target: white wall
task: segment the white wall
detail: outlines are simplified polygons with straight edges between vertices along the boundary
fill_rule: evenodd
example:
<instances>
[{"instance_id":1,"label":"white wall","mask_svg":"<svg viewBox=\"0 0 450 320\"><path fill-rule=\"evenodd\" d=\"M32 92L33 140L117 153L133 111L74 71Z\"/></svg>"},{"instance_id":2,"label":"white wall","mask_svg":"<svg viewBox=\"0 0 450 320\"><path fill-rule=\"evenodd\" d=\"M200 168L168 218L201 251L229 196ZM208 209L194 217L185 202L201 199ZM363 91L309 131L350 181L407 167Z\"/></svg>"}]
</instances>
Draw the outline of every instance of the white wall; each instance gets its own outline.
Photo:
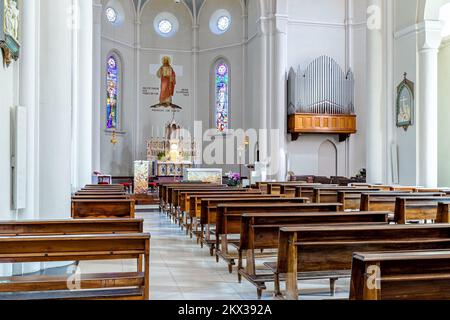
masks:
<instances>
[{"instance_id":1,"label":"white wall","mask_svg":"<svg viewBox=\"0 0 450 320\"><path fill-rule=\"evenodd\" d=\"M450 41L446 40L441 47L439 55L439 104L438 117L439 121L438 126L438 137L439 141L438 148L438 154L439 158L438 167L439 186L450 186L450 167L449 163L450 159L450 125L449 127L450 119L450 72L449 74L450 66Z\"/></svg>"},{"instance_id":2,"label":"white wall","mask_svg":"<svg viewBox=\"0 0 450 320\"><path fill-rule=\"evenodd\" d=\"M102 10L101 73L100 79L101 83L101 105L96 107L100 108L100 155L101 171L106 174L119 175L132 175L132 162L135 158L135 141L138 129L136 112L138 108L137 103L137 90L136 85L137 81L136 68L135 39L135 12L132 2L128 0L117 0L123 11L124 15L122 24L118 26L114 26L109 23ZM120 95L121 103L119 107L119 129L117 133L118 144L114 146L110 142L112 137L111 132L106 131L106 79L106 62L110 52L114 52L119 56L121 64L121 72L119 76L120 86ZM103 0L103 9L110 2L107 0Z\"/></svg>"},{"instance_id":3,"label":"white wall","mask_svg":"<svg viewBox=\"0 0 450 320\"><path fill-rule=\"evenodd\" d=\"M177 4L163 0L151 0L145 4L138 18L140 22L137 28L134 22L132 2L128 0L113 0L119 3L125 13L124 22L118 26L112 26L102 15L102 58L105 62L108 53L112 51L117 52L122 58L122 105L121 112L122 126L118 135L119 143L115 146L110 145L111 134L104 131L105 116L104 105L106 63L102 63L101 85L102 89L101 122L101 171L115 175L132 175L132 160L146 159L146 141L153 135L162 135L164 125L172 119L172 113L152 111L149 107L159 102L159 96L143 94L143 87L160 88L160 79L150 72L150 65L161 65L161 56L168 55L172 57L172 65L178 70L176 92L173 98L173 103L181 106L183 110L175 115L175 119L182 127L193 130L194 120L202 121L204 130L211 128L213 113L212 66L219 57L224 58L231 64L231 128L239 128L243 127L243 76L245 71L242 63L243 41L242 8L239 0L208 0L198 13L199 39L198 66L194 65L193 16L185 4ZM174 14L181 25L174 37L164 38L156 33L153 26L155 17L162 12L168 12ZM230 30L222 35L215 35L210 31L209 22L211 16L219 7L228 10L233 18ZM102 4L104 10L110 0L103 0ZM193 96L197 95L198 104L195 103ZM186 88L190 95L181 93ZM195 83L195 73L199 74ZM230 169L224 165L224 170Z\"/></svg>"},{"instance_id":4,"label":"white wall","mask_svg":"<svg viewBox=\"0 0 450 320\"><path fill-rule=\"evenodd\" d=\"M417 81L418 83L417 74L418 70L417 65L417 36L415 32L408 32L411 27L415 26L417 18L417 11L416 0L397 0L395 4L394 24L395 28L394 55L394 67L392 75L395 87L403 80L403 75L406 71L409 80L413 81L416 85L416 104L418 100L417 95ZM395 128L394 135L398 153L399 183L405 185L416 185L417 179L416 173L417 171L416 143L417 139L417 127L416 122L406 131L402 128ZM395 124L396 105L394 103L394 109L390 111L393 115L393 119ZM415 110L415 115L417 115L417 104Z\"/></svg>"},{"instance_id":5,"label":"white wall","mask_svg":"<svg viewBox=\"0 0 450 320\"><path fill-rule=\"evenodd\" d=\"M159 103L159 95L142 95L142 87L152 87L160 89L160 79L154 74L150 73L150 65L161 65L161 56L168 55L172 57L172 64L178 72L176 90L173 100L174 104L181 106L183 110L176 114L175 120L184 128L193 127L193 119L194 107L192 101L193 89L195 91L192 61L192 18L187 7L162 0L155 0L146 4L141 15L141 30L140 35L141 49L139 55L139 70L140 70L138 87L139 95L139 117L138 121L139 133L137 143L138 155L139 159L146 159L146 141L152 137L152 130L156 136L157 130L162 137L164 125L172 119L172 113L153 111L148 107ZM180 25L178 32L173 37L163 38L157 34L153 26L155 17L162 12L168 12L175 15ZM184 96L180 91L186 88L189 92L189 96Z\"/></svg>"}]
</instances>

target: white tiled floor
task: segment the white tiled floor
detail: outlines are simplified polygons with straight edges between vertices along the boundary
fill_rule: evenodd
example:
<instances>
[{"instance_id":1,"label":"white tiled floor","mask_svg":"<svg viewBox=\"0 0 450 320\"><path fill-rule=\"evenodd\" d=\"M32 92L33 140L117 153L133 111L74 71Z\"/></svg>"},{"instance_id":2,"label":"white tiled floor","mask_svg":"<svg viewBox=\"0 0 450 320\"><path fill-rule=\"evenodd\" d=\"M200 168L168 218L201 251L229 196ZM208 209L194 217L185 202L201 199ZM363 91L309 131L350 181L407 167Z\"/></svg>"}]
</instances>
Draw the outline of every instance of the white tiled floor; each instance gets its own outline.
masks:
<instances>
[{"instance_id":1,"label":"white tiled floor","mask_svg":"<svg viewBox=\"0 0 450 320\"><path fill-rule=\"evenodd\" d=\"M191 239L163 214L156 212L139 213L139 216L145 218L145 231L151 233L150 282L150 295L152 300L257 300L256 288L244 279L238 284L235 268L233 274L229 274L227 266L223 261L216 263L215 258L210 256L208 247L201 249L195 239ZM300 299L316 300L327 299L346 299L348 296L349 280L341 280L337 281L337 293L335 297L331 297L329 293L329 280L322 281L310 281L300 282L299 287L302 294ZM82 267L83 272L91 268L114 271L115 270L132 271L136 269L134 261L119 261L112 263L84 263ZM273 284L268 283L268 290L263 292L263 300L273 300Z\"/></svg>"}]
</instances>

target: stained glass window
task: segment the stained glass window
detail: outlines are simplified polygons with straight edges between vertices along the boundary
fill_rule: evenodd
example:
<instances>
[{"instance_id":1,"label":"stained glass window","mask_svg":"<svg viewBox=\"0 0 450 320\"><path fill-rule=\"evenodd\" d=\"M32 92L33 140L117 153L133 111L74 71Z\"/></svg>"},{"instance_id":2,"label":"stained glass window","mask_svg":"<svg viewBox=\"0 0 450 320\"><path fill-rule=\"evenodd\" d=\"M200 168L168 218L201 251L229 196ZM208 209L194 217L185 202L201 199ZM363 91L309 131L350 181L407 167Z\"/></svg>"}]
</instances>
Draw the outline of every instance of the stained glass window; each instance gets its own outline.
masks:
<instances>
[{"instance_id":1,"label":"stained glass window","mask_svg":"<svg viewBox=\"0 0 450 320\"><path fill-rule=\"evenodd\" d=\"M107 19L110 23L115 23L117 20L117 13L115 9L111 7L108 7L105 12Z\"/></svg>"},{"instance_id":2,"label":"stained glass window","mask_svg":"<svg viewBox=\"0 0 450 320\"><path fill-rule=\"evenodd\" d=\"M171 32L173 27L172 28L172 23L168 20L161 20L159 23L158 27L160 32L164 34L167 34Z\"/></svg>"},{"instance_id":3,"label":"stained glass window","mask_svg":"<svg viewBox=\"0 0 450 320\"><path fill-rule=\"evenodd\" d=\"M229 17L225 16L221 16L217 21L217 28L221 31L223 32L227 31L230 25L230 21Z\"/></svg>"},{"instance_id":4,"label":"stained glass window","mask_svg":"<svg viewBox=\"0 0 450 320\"><path fill-rule=\"evenodd\" d=\"M119 72L118 61L114 56L110 56L107 61L107 90L106 95L106 125L107 129L118 129L118 114L119 76Z\"/></svg>"},{"instance_id":5,"label":"stained glass window","mask_svg":"<svg viewBox=\"0 0 450 320\"><path fill-rule=\"evenodd\" d=\"M216 127L219 132L226 132L229 128L229 66L224 62L219 62L215 69L215 103L216 115L215 119Z\"/></svg>"}]
</instances>

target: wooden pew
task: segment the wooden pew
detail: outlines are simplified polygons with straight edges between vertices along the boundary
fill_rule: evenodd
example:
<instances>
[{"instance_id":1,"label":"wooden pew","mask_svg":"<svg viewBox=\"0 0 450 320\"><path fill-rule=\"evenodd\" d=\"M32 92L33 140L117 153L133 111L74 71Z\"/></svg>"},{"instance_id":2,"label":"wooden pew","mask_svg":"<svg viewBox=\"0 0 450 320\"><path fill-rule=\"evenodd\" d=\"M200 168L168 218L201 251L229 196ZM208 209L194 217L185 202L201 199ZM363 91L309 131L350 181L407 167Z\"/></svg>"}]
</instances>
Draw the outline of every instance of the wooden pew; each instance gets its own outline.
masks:
<instances>
[{"instance_id":1,"label":"wooden pew","mask_svg":"<svg viewBox=\"0 0 450 320\"><path fill-rule=\"evenodd\" d=\"M354 188L356 189L351 189L344 191L341 190L337 191L337 202L342 203L343 205L343 209L346 210L355 211L359 211L361 207L361 195L364 193L380 193L382 192L378 189L362 189Z\"/></svg>"},{"instance_id":2,"label":"wooden pew","mask_svg":"<svg viewBox=\"0 0 450 320\"><path fill-rule=\"evenodd\" d=\"M93 190L91 191L99 190L103 191L106 190L110 190L125 191L125 187L122 185L86 185L86 186L81 189L81 190L86 191Z\"/></svg>"},{"instance_id":3,"label":"wooden pew","mask_svg":"<svg viewBox=\"0 0 450 320\"><path fill-rule=\"evenodd\" d=\"M380 192L378 193L365 193L361 194L361 202L360 211L388 211L395 212L395 203L397 197L404 197L408 196L415 197L431 197L444 196L444 193L425 193L391 192Z\"/></svg>"},{"instance_id":4,"label":"wooden pew","mask_svg":"<svg viewBox=\"0 0 450 320\"><path fill-rule=\"evenodd\" d=\"M101 218L135 218L135 201L131 199L117 199L105 200L87 199L85 200L72 200L72 210L71 214L73 219Z\"/></svg>"},{"instance_id":5,"label":"wooden pew","mask_svg":"<svg viewBox=\"0 0 450 320\"><path fill-rule=\"evenodd\" d=\"M89 184L85 185L85 188L124 188L124 186L120 184Z\"/></svg>"},{"instance_id":6,"label":"wooden pew","mask_svg":"<svg viewBox=\"0 0 450 320\"><path fill-rule=\"evenodd\" d=\"M441 217L442 221L446 221L450 220L450 202L439 202L438 205L438 211L437 215Z\"/></svg>"},{"instance_id":7,"label":"wooden pew","mask_svg":"<svg viewBox=\"0 0 450 320\"><path fill-rule=\"evenodd\" d=\"M209 183L195 182L171 182L169 183L160 183L159 186L159 198L161 202L161 211L166 212L168 208L167 209L168 204L167 203L169 195L168 188L172 186L193 186L191 187L198 186L202 186L213 185Z\"/></svg>"},{"instance_id":8,"label":"wooden pew","mask_svg":"<svg viewBox=\"0 0 450 320\"><path fill-rule=\"evenodd\" d=\"M256 187L257 189L262 191L264 193L268 193L268 182L256 182Z\"/></svg>"},{"instance_id":9,"label":"wooden pew","mask_svg":"<svg viewBox=\"0 0 450 320\"><path fill-rule=\"evenodd\" d=\"M265 282L274 282L274 274L270 273L256 274L255 250L277 249L279 232L280 227L305 225L316 225L325 224L329 225L350 224L388 224L388 212L362 212L354 213L330 212L328 213L260 213L244 214L241 219L239 252L238 271L238 280L240 283L242 276L256 287L258 298L261 298L262 290L266 289ZM243 265L243 253L246 252L246 265L244 269ZM331 281L331 286L334 293L335 281Z\"/></svg>"},{"instance_id":10,"label":"wooden pew","mask_svg":"<svg viewBox=\"0 0 450 320\"><path fill-rule=\"evenodd\" d=\"M350 300L450 300L450 250L434 250L432 251L409 251L387 252L359 253L354 253L353 256L350 293Z\"/></svg>"},{"instance_id":11,"label":"wooden pew","mask_svg":"<svg viewBox=\"0 0 450 320\"><path fill-rule=\"evenodd\" d=\"M101 200L120 199L129 199L132 197L129 195L103 195L105 194L97 195L92 195L87 194L89 195L78 195L72 196L71 200L85 200L94 199Z\"/></svg>"},{"instance_id":12,"label":"wooden pew","mask_svg":"<svg viewBox=\"0 0 450 320\"><path fill-rule=\"evenodd\" d=\"M296 187L299 186L306 185L309 183L305 182L300 181L296 182L292 182L288 184L284 184L284 183L280 185L280 194L289 197L296 197Z\"/></svg>"},{"instance_id":13,"label":"wooden pew","mask_svg":"<svg viewBox=\"0 0 450 320\"><path fill-rule=\"evenodd\" d=\"M73 219L65 219L61 220L26 220L0 221L0 236L38 236L61 235L94 234L117 234L122 233L126 234L137 233L143 233L143 219L81 219L77 220Z\"/></svg>"},{"instance_id":14,"label":"wooden pew","mask_svg":"<svg viewBox=\"0 0 450 320\"><path fill-rule=\"evenodd\" d=\"M323 187L319 186L313 188L313 194L312 203L334 203L338 202L338 191L361 192L359 193L366 192L370 192L379 191L379 189L358 188L354 187Z\"/></svg>"},{"instance_id":15,"label":"wooden pew","mask_svg":"<svg viewBox=\"0 0 450 320\"><path fill-rule=\"evenodd\" d=\"M221 188L201 189L203 188L197 189L193 188L188 190L182 189L174 190L175 194L174 196L177 197L177 200L173 202L178 206L178 209L182 212L188 212L191 204L191 197L190 199L191 194L200 194L198 195L207 194L226 194L230 193L237 194L245 193L254 194L260 194L262 191L241 188L227 187L223 187Z\"/></svg>"},{"instance_id":16,"label":"wooden pew","mask_svg":"<svg viewBox=\"0 0 450 320\"><path fill-rule=\"evenodd\" d=\"M198 232L199 221L201 214L201 200L208 197L213 198L237 198L235 197L249 198L262 195L262 191L258 190L246 189L242 189L238 191L232 191L222 192L218 191L204 192L182 192L180 195L180 199L184 199L184 203L181 204L180 209L185 215L185 221L186 233L190 235L191 239L193 236L193 230L195 226Z\"/></svg>"},{"instance_id":17,"label":"wooden pew","mask_svg":"<svg viewBox=\"0 0 450 320\"><path fill-rule=\"evenodd\" d=\"M267 193L271 195L276 195L285 194L282 192L286 192L286 187L290 187L289 186L293 187L293 193L291 188L291 195L295 197L295 187L299 185L306 184L306 182L298 181L294 181L296 182L271 182L267 183Z\"/></svg>"},{"instance_id":18,"label":"wooden pew","mask_svg":"<svg viewBox=\"0 0 450 320\"><path fill-rule=\"evenodd\" d=\"M238 258L237 254L231 254L228 250L228 238L231 234L240 235L241 219L242 215L246 213L253 213L278 212L282 213L289 212L297 213L306 212L334 212L341 211L341 204L313 204L307 203L307 198L287 198L283 200L296 200L297 203L286 201L273 201L270 204L264 201L252 203L222 203L217 206L216 219L216 227L215 231L216 235L215 253L217 263L221 257L228 265L229 272L232 273L232 268Z\"/></svg>"},{"instance_id":19,"label":"wooden pew","mask_svg":"<svg viewBox=\"0 0 450 320\"><path fill-rule=\"evenodd\" d=\"M225 202L228 203L242 204L259 203L263 202L268 204L279 203L305 203L305 198L282 198L279 196L273 196L265 194L248 198L242 196L233 198L205 198L201 200L201 212L200 221L201 229L200 234L202 238L200 239L201 247L205 244L209 247L211 256L213 256L216 245L216 240L211 237L212 233L216 234L216 230L211 231L211 225L216 225L216 218L217 206Z\"/></svg>"},{"instance_id":20,"label":"wooden pew","mask_svg":"<svg viewBox=\"0 0 450 320\"><path fill-rule=\"evenodd\" d=\"M374 226L370 225L358 226L324 226L292 228L286 227L280 228L277 264L265 263L275 272L275 293L280 296L280 275L285 275L286 281L286 295L288 299L298 299L297 279L334 279L346 277L350 277L353 252L364 252L410 250L425 250L450 249L450 224L430 224L428 225L398 225Z\"/></svg>"},{"instance_id":21,"label":"wooden pew","mask_svg":"<svg viewBox=\"0 0 450 320\"><path fill-rule=\"evenodd\" d=\"M65 276L56 276L40 275L0 277L0 299L5 300L66 299L149 299L149 260L150 234L135 233L133 234L74 235L40 236L15 236L11 237L5 236L0 236L0 263L25 263L29 262L113 260L120 259L135 259L139 261L144 255L144 270L135 272L98 273L92 274L81 273L78 279L74 274L73 279L78 280L79 285L76 290L70 290L71 277Z\"/></svg>"},{"instance_id":22,"label":"wooden pew","mask_svg":"<svg viewBox=\"0 0 450 320\"><path fill-rule=\"evenodd\" d=\"M125 192L117 191L79 191L75 193L75 196L120 196L127 195Z\"/></svg>"},{"instance_id":23,"label":"wooden pew","mask_svg":"<svg viewBox=\"0 0 450 320\"><path fill-rule=\"evenodd\" d=\"M211 184L207 185L197 185L199 186L192 185L188 185L166 186L166 194L164 200L165 202L168 206L167 211L169 214L173 214L174 210L174 209L177 205L176 201L177 201L176 197L174 197L174 190L208 190L214 190L212 189L221 190L227 188L228 188L228 186L222 185L216 185Z\"/></svg>"},{"instance_id":24,"label":"wooden pew","mask_svg":"<svg viewBox=\"0 0 450 320\"><path fill-rule=\"evenodd\" d=\"M421 220L426 222L430 220L437 223L449 223L448 214L440 215L438 210L438 206L439 202L450 201L450 198L446 197L397 197L395 205L395 222L401 224L405 224L410 221L415 220Z\"/></svg>"},{"instance_id":25,"label":"wooden pew","mask_svg":"<svg viewBox=\"0 0 450 320\"><path fill-rule=\"evenodd\" d=\"M338 185L334 184L322 184L315 183L311 184L308 184L296 186L295 197L304 197L308 198L312 203L313 199L314 193L314 188L319 187L324 187L322 188L329 187L338 187Z\"/></svg>"},{"instance_id":26,"label":"wooden pew","mask_svg":"<svg viewBox=\"0 0 450 320\"><path fill-rule=\"evenodd\" d=\"M224 192L234 189L227 186L221 185L222 186L192 187L169 187L168 189L169 195L168 200L169 208L169 212L173 219L175 223L179 223L180 228L182 224L181 218L182 212L180 212L180 201L179 196L181 192L188 190L195 192L206 191L224 191Z\"/></svg>"}]
</instances>

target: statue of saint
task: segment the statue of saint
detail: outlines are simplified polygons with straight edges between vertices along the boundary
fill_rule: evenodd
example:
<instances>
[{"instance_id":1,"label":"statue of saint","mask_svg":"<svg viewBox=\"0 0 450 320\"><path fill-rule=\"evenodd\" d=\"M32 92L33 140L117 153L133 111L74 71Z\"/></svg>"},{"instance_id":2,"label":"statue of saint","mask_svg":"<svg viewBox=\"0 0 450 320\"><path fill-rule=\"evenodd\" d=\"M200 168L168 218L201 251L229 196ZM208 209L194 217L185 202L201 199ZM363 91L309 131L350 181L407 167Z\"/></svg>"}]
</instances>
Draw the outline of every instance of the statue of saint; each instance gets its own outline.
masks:
<instances>
[{"instance_id":1,"label":"statue of saint","mask_svg":"<svg viewBox=\"0 0 450 320\"><path fill-rule=\"evenodd\" d=\"M157 75L161 80L160 104L168 105L172 105L172 98L174 94L175 90L176 82L176 74L170 64L171 62L169 57L166 56L162 58L162 67L158 70Z\"/></svg>"},{"instance_id":2,"label":"statue of saint","mask_svg":"<svg viewBox=\"0 0 450 320\"><path fill-rule=\"evenodd\" d=\"M19 17L20 12L19 11L17 7L17 4L15 0L7 0L5 4L5 32L17 41L18 39Z\"/></svg>"}]
</instances>

